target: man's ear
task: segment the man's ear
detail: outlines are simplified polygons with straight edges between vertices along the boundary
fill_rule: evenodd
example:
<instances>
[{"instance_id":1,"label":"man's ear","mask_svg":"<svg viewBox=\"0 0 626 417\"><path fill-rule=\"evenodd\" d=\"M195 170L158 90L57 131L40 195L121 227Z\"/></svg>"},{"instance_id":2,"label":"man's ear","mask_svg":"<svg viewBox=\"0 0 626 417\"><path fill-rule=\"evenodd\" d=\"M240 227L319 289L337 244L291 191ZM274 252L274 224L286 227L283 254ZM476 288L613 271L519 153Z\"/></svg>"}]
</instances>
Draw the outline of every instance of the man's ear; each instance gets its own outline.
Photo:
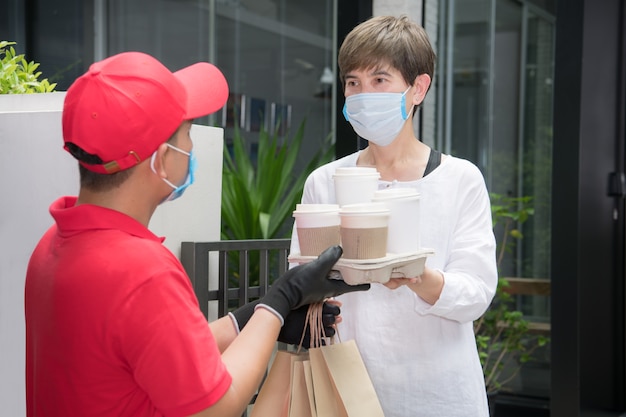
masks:
<instances>
[{"instance_id":1,"label":"man's ear","mask_svg":"<svg viewBox=\"0 0 626 417\"><path fill-rule=\"evenodd\" d=\"M416 93L414 94L412 104L417 106L421 104L424 99L427 92L429 88L431 83L431 79L429 75L425 74L421 74L416 77L413 85L416 89Z\"/></svg>"},{"instance_id":2,"label":"man's ear","mask_svg":"<svg viewBox=\"0 0 626 417\"><path fill-rule=\"evenodd\" d=\"M162 178L167 178L167 173L165 169L165 156L169 148L166 144L167 143L163 143L157 148L153 166L158 176Z\"/></svg>"}]
</instances>

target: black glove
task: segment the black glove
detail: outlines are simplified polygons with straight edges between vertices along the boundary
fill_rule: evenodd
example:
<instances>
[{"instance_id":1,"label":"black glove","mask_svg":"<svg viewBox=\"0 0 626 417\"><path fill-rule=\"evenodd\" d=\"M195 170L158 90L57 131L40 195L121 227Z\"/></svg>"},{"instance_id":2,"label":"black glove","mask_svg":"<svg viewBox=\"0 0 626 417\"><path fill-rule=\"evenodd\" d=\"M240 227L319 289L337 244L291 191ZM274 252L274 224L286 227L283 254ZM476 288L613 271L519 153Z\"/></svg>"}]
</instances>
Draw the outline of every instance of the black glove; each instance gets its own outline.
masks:
<instances>
[{"instance_id":1,"label":"black glove","mask_svg":"<svg viewBox=\"0 0 626 417\"><path fill-rule=\"evenodd\" d=\"M300 345L302 339L302 347L306 348L310 348L310 332L306 322L306 318L309 305L305 305L289 313L286 318L277 340L284 343L296 345ZM322 313L322 318L325 334L328 338L334 336L335 332L333 325L336 321L336 317L340 314L340 308L336 305L328 303L324 303ZM235 318L239 330L242 330L254 312L256 306L261 300L256 300L245 305L234 311L229 314ZM304 332L304 338L301 337Z\"/></svg>"},{"instance_id":2,"label":"black glove","mask_svg":"<svg viewBox=\"0 0 626 417\"><path fill-rule=\"evenodd\" d=\"M245 326L253 314L255 310L256 305L261 301L257 300L248 303L229 313L229 316L236 322L236 326L238 329L240 332Z\"/></svg>"},{"instance_id":3,"label":"black glove","mask_svg":"<svg viewBox=\"0 0 626 417\"><path fill-rule=\"evenodd\" d=\"M305 264L297 266L289 270L275 281L266 294L254 308L264 307L278 315L283 321L290 311L306 305L322 301L327 298L355 291L364 291L370 289L370 284L350 285L341 280L326 278L334 265L341 256L343 251L340 246L332 246L324 251L317 259Z\"/></svg>"},{"instance_id":4,"label":"black glove","mask_svg":"<svg viewBox=\"0 0 626 417\"><path fill-rule=\"evenodd\" d=\"M289 344L301 346L307 349L311 347L311 339L310 328L306 321L309 305L305 305L290 312L285 319L285 322L278 337L278 341ZM324 302L322 312L322 320L324 328L324 336L331 337L335 335L335 330L333 326L337 317L340 313L340 308L336 305ZM323 338L320 343L324 344Z\"/></svg>"}]
</instances>

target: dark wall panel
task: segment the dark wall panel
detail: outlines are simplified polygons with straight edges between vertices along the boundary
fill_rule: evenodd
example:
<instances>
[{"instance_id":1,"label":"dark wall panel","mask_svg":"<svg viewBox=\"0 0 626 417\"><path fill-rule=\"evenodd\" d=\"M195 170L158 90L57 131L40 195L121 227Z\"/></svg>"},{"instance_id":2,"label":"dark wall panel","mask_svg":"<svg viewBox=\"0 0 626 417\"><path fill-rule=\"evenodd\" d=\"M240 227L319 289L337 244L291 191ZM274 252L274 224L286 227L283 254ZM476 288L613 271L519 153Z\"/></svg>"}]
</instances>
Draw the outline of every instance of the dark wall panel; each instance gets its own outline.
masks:
<instances>
[{"instance_id":1,"label":"dark wall panel","mask_svg":"<svg viewBox=\"0 0 626 417\"><path fill-rule=\"evenodd\" d=\"M572 417L585 415L590 410L603 410L617 415L624 410L624 364L623 287L623 202L621 197L609 196L607 184L611 173L621 169L615 162L624 155L616 155L617 143L624 140L617 135L617 127L623 116L618 112L619 84L623 74L619 64L622 0L560 0L557 5L557 35L556 39L553 202L552 295L552 416Z\"/></svg>"}]
</instances>

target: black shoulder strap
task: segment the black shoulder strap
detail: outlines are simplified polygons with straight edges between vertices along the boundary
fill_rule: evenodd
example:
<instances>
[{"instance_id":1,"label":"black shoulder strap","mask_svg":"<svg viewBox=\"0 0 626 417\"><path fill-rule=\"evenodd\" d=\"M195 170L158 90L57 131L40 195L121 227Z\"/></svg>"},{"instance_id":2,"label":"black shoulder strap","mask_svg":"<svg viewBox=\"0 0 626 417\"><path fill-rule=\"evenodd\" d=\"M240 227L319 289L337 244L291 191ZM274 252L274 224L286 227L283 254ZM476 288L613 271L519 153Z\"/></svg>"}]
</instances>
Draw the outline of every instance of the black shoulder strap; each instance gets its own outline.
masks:
<instances>
[{"instance_id":1,"label":"black shoulder strap","mask_svg":"<svg viewBox=\"0 0 626 417\"><path fill-rule=\"evenodd\" d=\"M428 162L424 172L424 177L426 176L439 166L441 162L441 153L442 152L431 149Z\"/></svg>"}]
</instances>

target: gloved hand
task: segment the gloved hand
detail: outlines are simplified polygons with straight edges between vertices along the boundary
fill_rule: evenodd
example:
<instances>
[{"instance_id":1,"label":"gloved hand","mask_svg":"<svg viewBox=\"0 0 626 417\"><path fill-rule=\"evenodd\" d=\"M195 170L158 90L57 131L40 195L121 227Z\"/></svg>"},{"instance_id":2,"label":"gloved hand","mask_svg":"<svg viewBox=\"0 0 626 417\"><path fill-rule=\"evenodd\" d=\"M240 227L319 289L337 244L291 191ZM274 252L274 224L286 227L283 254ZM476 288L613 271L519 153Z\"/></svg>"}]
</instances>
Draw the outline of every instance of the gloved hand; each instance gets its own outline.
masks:
<instances>
[{"instance_id":1,"label":"gloved hand","mask_svg":"<svg viewBox=\"0 0 626 417\"><path fill-rule=\"evenodd\" d=\"M307 322L307 313L310 306L307 304L290 312L285 319L285 323L282 328L277 341L289 344L298 345L308 349L311 347L311 339L310 328ZM322 321L324 328L324 336L331 337L335 335L335 329L332 325L336 322L336 318L340 313L340 309L337 305L324 302L322 312ZM324 345L324 338L320 341Z\"/></svg>"},{"instance_id":2,"label":"gloved hand","mask_svg":"<svg viewBox=\"0 0 626 417\"><path fill-rule=\"evenodd\" d=\"M302 339L302 347L306 348L310 348L310 332L306 322L306 318L309 305L305 305L290 312L286 318L277 340L288 344L299 345ZM336 305L324 302L322 313L322 318L325 334L328 338L334 336L335 332L333 325L336 321L336 317L340 314L340 308ZM261 300L257 300L246 304L238 309L230 313L231 319L234 319L239 330L242 330L254 312L256 306ZM304 338L301 337L304 333Z\"/></svg>"},{"instance_id":3,"label":"gloved hand","mask_svg":"<svg viewBox=\"0 0 626 417\"><path fill-rule=\"evenodd\" d=\"M331 279L327 277L333 266L341 256L343 251L340 246L332 246L324 251L317 259L305 264L297 266L289 270L275 281L266 294L254 308L265 308L276 314L283 323L290 311L309 304L323 301L327 298L354 291L364 291L370 289L370 284L350 285L341 280Z\"/></svg>"}]
</instances>

